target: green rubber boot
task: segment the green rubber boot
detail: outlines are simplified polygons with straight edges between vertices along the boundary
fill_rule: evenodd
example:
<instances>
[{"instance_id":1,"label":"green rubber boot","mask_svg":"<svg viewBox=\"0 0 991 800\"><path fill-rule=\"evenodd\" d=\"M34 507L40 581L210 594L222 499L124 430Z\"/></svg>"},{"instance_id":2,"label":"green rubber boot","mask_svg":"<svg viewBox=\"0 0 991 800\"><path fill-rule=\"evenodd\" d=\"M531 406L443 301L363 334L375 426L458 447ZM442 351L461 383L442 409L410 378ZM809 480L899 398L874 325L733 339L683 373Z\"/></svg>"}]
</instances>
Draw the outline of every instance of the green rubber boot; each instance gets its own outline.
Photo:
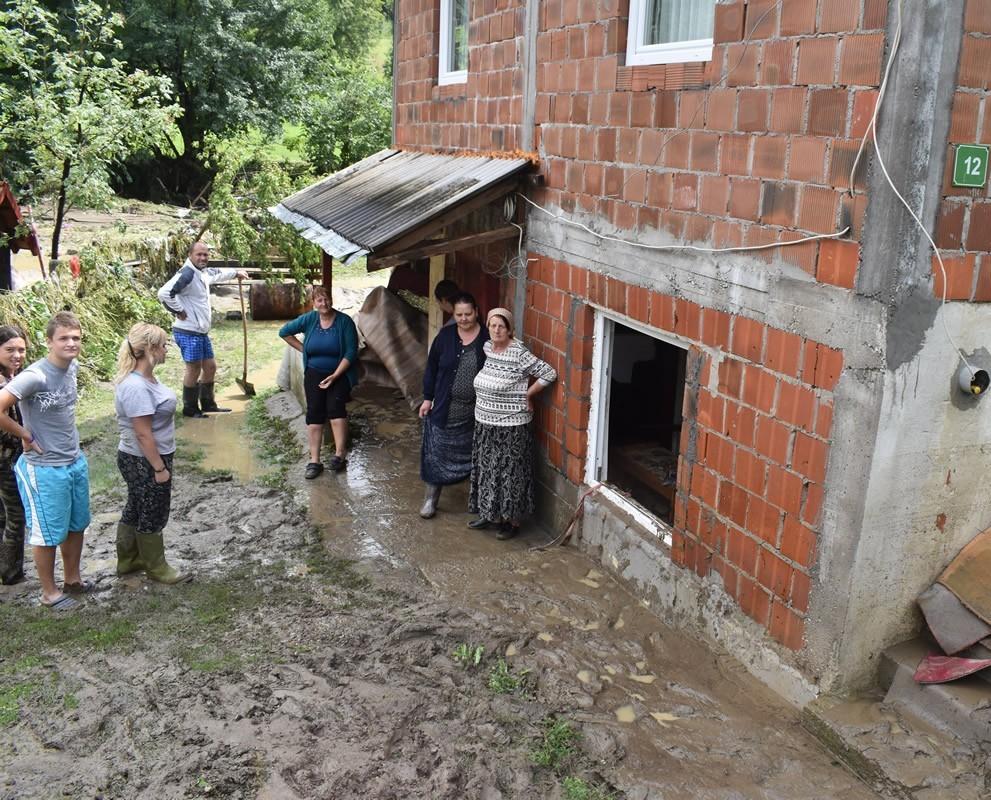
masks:
<instances>
[{"instance_id":1,"label":"green rubber boot","mask_svg":"<svg viewBox=\"0 0 991 800\"><path fill-rule=\"evenodd\" d=\"M136 538L136 529L130 525L119 523L117 529L116 547L117 553L117 564L116 571L117 575L124 575L143 570L144 566L139 554Z\"/></svg>"},{"instance_id":2,"label":"green rubber boot","mask_svg":"<svg viewBox=\"0 0 991 800\"><path fill-rule=\"evenodd\" d=\"M164 552L164 542L162 533L148 533L138 532L136 537L139 554L144 565L146 575L149 579L166 584L176 584L190 580L192 575L179 573L167 563Z\"/></svg>"}]
</instances>

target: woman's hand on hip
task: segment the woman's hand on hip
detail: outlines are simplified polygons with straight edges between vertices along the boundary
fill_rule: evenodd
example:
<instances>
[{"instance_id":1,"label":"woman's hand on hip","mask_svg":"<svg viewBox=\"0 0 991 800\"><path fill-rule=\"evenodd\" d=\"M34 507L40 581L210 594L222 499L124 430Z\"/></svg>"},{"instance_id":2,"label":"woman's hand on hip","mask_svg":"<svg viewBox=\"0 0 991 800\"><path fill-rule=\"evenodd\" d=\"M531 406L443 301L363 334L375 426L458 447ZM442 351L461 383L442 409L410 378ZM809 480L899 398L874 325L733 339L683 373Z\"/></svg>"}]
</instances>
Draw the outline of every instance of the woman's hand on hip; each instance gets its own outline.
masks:
<instances>
[{"instance_id":1,"label":"woman's hand on hip","mask_svg":"<svg viewBox=\"0 0 991 800\"><path fill-rule=\"evenodd\" d=\"M159 472L155 472L154 477L155 483L159 484L163 484L168 482L171 478L171 472L167 468Z\"/></svg>"},{"instance_id":2,"label":"woman's hand on hip","mask_svg":"<svg viewBox=\"0 0 991 800\"><path fill-rule=\"evenodd\" d=\"M429 414L432 409L432 401L428 400L424 400L420 406L418 414L420 418L425 418Z\"/></svg>"}]
</instances>

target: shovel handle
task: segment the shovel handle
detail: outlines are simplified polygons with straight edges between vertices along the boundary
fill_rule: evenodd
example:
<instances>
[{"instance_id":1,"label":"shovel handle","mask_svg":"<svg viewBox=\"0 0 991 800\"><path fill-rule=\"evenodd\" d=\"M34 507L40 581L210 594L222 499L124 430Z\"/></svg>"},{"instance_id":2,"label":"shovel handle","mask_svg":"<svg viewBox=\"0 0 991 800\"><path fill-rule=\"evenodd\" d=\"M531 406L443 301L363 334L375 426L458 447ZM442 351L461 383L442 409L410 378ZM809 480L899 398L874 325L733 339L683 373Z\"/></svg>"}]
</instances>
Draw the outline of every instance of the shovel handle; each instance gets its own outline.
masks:
<instances>
[{"instance_id":1,"label":"shovel handle","mask_svg":"<svg viewBox=\"0 0 991 800\"><path fill-rule=\"evenodd\" d=\"M247 335L247 328L245 306L243 295L243 279L238 277L239 298L242 317L243 341L243 381L246 382L247 378L248 340Z\"/></svg>"}]
</instances>

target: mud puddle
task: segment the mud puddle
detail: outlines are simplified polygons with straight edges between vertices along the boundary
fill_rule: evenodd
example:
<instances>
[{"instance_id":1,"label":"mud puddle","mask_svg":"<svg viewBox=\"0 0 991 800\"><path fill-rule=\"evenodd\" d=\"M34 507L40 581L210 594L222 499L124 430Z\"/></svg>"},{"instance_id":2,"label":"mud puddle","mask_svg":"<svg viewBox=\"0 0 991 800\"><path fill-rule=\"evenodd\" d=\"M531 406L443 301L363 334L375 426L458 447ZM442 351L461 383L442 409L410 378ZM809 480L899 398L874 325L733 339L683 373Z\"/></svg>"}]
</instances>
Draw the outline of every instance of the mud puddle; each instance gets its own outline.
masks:
<instances>
[{"instance_id":1,"label":"mud puddle","mask_svg":"<svg viewBox=\"0 0 991 800\"><path fill-rule=\"evenodd\" d=\"M200 455L200 467L207 471L228 471L244 484L253 481L266 471L266 467L260 460L255 450L247 444L248 434L245 427L245 416L251 398L247 397L235 382L218 393L217 400L219 406L232 409L230 413L211 414L202 419L185 419L177 429L177 437L180 443ZM252 384L258 393L275 386L280 362L275 361L248 373L248 382Z\"/></svg>"}]
</instances>

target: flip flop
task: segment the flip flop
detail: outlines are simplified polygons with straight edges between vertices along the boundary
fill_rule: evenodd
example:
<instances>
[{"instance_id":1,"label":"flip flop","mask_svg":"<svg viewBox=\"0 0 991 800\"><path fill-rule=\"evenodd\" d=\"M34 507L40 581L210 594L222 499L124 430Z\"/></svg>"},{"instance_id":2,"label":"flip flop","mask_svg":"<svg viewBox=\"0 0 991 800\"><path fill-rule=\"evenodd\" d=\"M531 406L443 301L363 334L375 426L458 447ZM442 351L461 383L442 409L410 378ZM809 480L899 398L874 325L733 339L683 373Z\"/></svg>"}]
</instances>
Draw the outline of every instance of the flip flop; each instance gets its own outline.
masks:
<instances>
[{"instance_id":1,"label":"flip flop","mask_svg":"<svg viewBox=\"0 0 991 800\"><path fill-rule=\"evenodd\" d=\"M42 606L55 612L66 612L74 610L80 606L80 603L71 597L63 594L60 598L50 603L41 602Z\"/></svg>"},{"instance_id":2,"label":"flip flop","mask_svg":"<svg viewBox=\"0 0 991 800\"><path fill-rule=\"evenodd\" d=\"M63 592L73 594L88 594L96 591L97 586L96 583L90 580L84 580L80 583L63 583Z\"/></svg>"}]
</instances>

